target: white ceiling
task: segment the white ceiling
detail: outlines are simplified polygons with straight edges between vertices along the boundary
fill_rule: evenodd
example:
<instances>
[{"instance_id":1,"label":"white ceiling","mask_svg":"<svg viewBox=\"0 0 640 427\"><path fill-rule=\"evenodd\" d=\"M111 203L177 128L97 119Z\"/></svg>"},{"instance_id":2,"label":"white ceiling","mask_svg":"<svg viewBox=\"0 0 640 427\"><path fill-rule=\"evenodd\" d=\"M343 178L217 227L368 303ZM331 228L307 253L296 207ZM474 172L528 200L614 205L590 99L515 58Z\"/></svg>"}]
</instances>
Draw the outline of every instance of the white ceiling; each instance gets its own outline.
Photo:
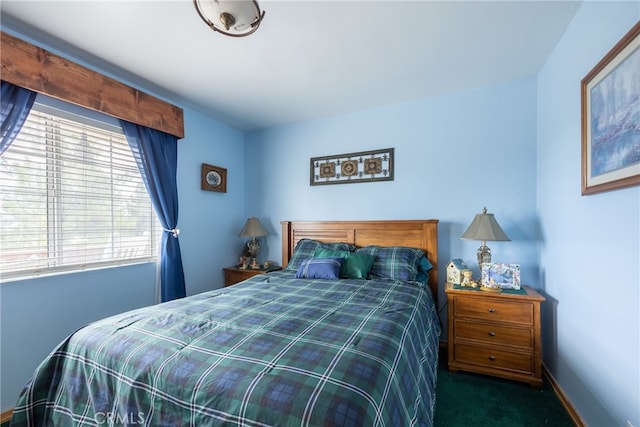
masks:
<instances>
[{"instance_id":1,"label":"white ceiling","mask_svg":"<svg viewBox=\"0 0 640 427\"><path fill-rule=\"evenodd\" d=\"M244 38L231 38L212 31L199 18L191 0L157 1L146 0L110 1L2 0L0 7L3 30L46 44L46 48L74 56L76 60L180 105L202 113L241 130L251 130L398 103L535 75L541 68L579 7L581 1L362 1L261 0L260 5L266 12L263 24L254 34Z\"/></svg>"}]
</instances>

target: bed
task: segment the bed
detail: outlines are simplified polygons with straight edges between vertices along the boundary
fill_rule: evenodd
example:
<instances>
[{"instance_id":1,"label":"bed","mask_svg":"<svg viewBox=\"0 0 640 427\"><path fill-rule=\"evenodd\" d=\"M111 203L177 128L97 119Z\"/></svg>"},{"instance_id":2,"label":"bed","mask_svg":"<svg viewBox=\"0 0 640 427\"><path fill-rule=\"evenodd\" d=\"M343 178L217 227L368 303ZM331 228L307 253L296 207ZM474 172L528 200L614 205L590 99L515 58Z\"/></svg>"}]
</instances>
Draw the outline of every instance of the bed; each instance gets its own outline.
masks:
<instances>
[{"instance_id":1,"label":"bed","mask_svg":"<svg viewBox=\"0 0 640 427\"><path fill-rule=\"evenodd\" d=\"M127 425L172 426L234 425L258 426L432 426L440 328L437 312L437 220L401 220L397 221L282 221L282 271L259 275L235 285L109 317L86 326L69 336L42 362L22 392L13 412L12 425L54 426Z\"/></svg>"}]
</instances>

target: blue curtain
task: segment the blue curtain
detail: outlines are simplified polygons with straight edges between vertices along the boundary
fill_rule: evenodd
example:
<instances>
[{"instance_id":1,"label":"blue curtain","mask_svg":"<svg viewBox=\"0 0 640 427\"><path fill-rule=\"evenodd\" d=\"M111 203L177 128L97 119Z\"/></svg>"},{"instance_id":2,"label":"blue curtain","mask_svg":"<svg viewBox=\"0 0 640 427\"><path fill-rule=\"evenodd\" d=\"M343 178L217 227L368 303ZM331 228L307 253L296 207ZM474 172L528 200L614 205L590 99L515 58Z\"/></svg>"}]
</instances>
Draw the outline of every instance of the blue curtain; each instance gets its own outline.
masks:
<instances>
[{"instance_id":1,"label":"blue curtain","mask_svg":"<svg viewBox=\"0 0 640 427\"><path fill-rule=\"evenodd\" d=\"M0 99L1 103L0 112L0 155L2 155L8 148L19 133L31 109L36 97L37 93L2 80L1 85L1 94Z\"/></svg>"},{"instance_id":2,"label":"blue curtain","mask_svg":"<svg viewBox=\"0 0 640 427\"><path fill-rule=\"evenodd\" d=\"M122 126L156 212L164 229L161 246L160 281L161 302L186 297L186 292L182 260L178 236L179 232L177 228L178 216L178 200L176 174L177 168L177 138L166 133L121 120Z\"/></svg>"}]
</instances>

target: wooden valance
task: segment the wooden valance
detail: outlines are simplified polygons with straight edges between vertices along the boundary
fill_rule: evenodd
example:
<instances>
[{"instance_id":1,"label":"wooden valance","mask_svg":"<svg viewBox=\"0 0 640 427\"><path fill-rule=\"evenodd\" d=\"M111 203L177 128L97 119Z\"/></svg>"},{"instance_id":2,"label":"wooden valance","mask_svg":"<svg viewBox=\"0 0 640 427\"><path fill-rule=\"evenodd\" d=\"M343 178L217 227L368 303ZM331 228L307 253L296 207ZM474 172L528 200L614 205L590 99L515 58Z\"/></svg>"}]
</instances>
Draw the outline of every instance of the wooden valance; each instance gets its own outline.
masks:
<instances>
[{"instance_id":1,"label":"wooden valance","mask_svg":"<svg viewBox=\"0 0 640 427\"><path fill-rule=\"evenodd\" d=\"M1 79L22 87L65 101L173 135L180 139L184 137L184 122L182 109L89 69L22 40L2 32L0 53Z\"/></svg>"}]
</instances>

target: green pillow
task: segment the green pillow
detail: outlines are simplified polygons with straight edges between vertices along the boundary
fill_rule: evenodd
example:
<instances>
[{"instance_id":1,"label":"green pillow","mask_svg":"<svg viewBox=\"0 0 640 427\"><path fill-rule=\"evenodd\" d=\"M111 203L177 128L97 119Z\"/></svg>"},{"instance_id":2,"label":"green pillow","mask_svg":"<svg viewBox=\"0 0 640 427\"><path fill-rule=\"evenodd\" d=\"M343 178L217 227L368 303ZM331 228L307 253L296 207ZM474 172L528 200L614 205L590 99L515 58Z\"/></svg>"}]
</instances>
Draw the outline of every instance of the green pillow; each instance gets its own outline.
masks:
<instances>
[{"instance_id":1,"label":"green pillow","mask_svg":"<svg viewBox=\"0 0 640 427\"><path fill-rule=\"evenodd\" d=\"M348 279L366 279L375 259L375 256L363 253L359 253L347 251L332 250L321 248L317 248L313 256L315 258L324 258L339 257L345 259L340 270L340 277Z\"/></svg>"}]
</instances>

